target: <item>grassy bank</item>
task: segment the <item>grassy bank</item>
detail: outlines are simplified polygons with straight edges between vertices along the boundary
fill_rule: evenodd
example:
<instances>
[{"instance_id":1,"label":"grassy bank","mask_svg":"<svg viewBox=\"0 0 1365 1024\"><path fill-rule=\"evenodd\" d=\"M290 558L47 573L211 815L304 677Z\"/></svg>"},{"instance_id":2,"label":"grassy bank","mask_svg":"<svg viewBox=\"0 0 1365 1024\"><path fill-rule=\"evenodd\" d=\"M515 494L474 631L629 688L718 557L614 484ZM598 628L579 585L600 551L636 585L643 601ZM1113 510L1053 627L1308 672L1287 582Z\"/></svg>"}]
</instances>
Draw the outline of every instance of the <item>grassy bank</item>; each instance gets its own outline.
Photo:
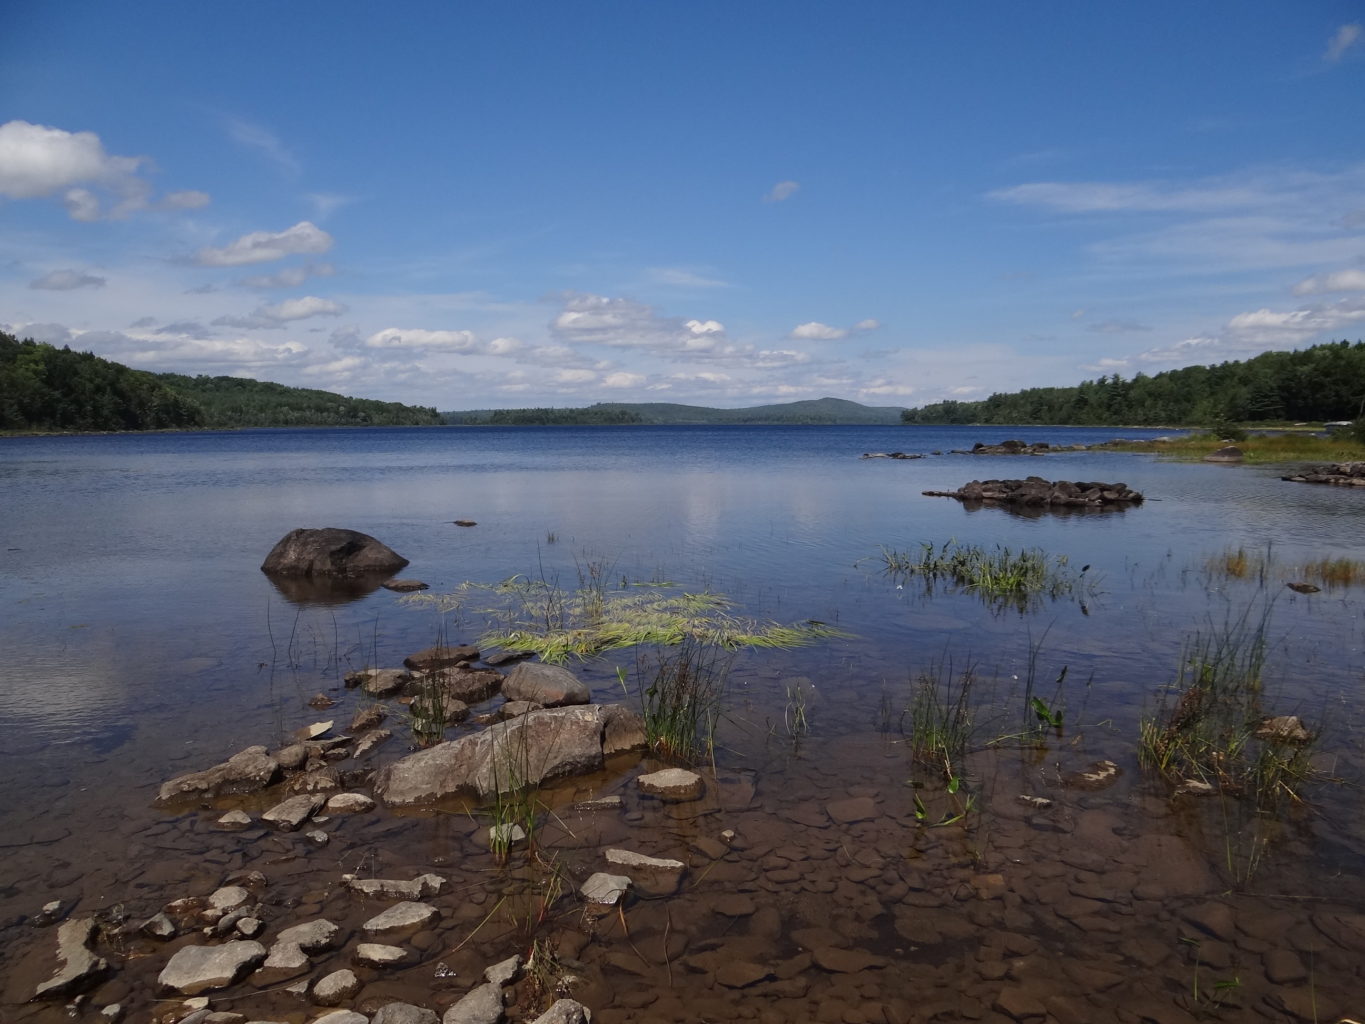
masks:
<instances>
[{"instance_id":1,"label":"grassy bank","mask_svg":"<svg viewBox=\"0 0 1365 1024\"><path fill-rule=\"evenodd\" d=\"M1310 462L1327 463L1365 460L1365 444L1344 435L1327 437L1299 432L1286 432L1273 434L1248 436L1245 440L1231 442L1211 433L1203 433L1156 441L1116 441L1103 446L1117 450L1154 453L1178 459L1197 460L1231 443L1235 443L1248 463Z\"/></svg>"}]
</instances>

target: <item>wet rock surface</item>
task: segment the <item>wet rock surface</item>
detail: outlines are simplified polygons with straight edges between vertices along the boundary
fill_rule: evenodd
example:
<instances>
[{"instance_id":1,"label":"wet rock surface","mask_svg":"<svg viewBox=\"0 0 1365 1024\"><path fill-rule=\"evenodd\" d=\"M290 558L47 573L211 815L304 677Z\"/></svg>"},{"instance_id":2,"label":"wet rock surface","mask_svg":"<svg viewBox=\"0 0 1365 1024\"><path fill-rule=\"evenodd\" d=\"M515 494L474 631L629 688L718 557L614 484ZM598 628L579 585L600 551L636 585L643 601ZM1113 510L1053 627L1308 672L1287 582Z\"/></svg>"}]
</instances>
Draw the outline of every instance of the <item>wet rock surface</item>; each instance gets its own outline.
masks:
<instances>
[{"instance_id":1,"label":"wet rock surface","mask_svg":"<svg viewBox=\"0 0 1365 1024\"><path fill-rule=\"evenodd\" d=\"M356 531L337 528L299 528L288 533L271 549L260 569L267 574L291 576L354 576L381 573L391 573L407 565L408 561L372 536Z\"/></svg>"},{"instance_id":2,"label":"wet rock surface","mask_svg":"<svg viewBox=\"0 0 1365 1024\"><path fill-rule=\"evenodd\" d=\"M1124 507L1141 504L1144 499L1142 494L1131 489L1124 483L1049 481L1036 476L1021 479L972 481L956 491L923 491L923 495L955 498L967 504L988 505L1014 505L1028 507L1088 508Z\"/></svg>"},{"instance_id":3,"label":"wet rock surface","mask_svg":"<svg viewBox=\"0 0 1365 1024\"><path fill-rule=\"evenodd\" d=\"M1292 482L1300 482L1346 486L1365 486L1365 462L1346 462L1308 467L1301 471L1283 476L1282 480Z\"/></svg>"}]
</instances>

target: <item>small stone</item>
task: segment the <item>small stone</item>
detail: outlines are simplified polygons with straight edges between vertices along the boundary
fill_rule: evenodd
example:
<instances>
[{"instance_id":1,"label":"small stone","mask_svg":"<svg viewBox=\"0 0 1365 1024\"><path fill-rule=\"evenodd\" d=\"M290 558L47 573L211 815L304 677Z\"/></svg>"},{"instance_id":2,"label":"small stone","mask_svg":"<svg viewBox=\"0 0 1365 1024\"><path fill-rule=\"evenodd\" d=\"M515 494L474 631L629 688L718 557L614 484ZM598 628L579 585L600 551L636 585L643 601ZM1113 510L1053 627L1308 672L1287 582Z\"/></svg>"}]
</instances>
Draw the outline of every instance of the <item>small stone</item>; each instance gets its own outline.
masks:
<instances>
[{"instance_id":1,"label":"small stone","mask_svg":"<svg viewBox=\"0 0 1365 1024\"><path fill-rule=\"evenodd\" d=\"M1178 795L1203 796L1213 795L1216 791L1214 786L1206 781L1195 779L1186 779L1173 791Z\"/></svg>"},{"instance_id":2,"label":"small stone","mask_svg":"<svg viewBox=\"0 0 1365 1024\"><path fill-rule=\"evenodd\" d=\"M320 1006L336 1006L354 996L360 990L360 981L350 969L343 969L331 973L319 980L313 987L312 1000Z\"/></svg>"},{"instance_id":3,"label":"small stone","mask_svg":"<svg viewBox=\"0 0 1365 1024\"><path fill-rule=\"evenodd\" d=\"M348 687L360 686L367 695L379 698L392 696L401 692L412 680L412 674L405 669L366 669L347 674L344 681Z\"/></svg>"},{"instance_id":4,"label":"small stone","mask_svg":"<svg viewBox=\"0 0 1365 1024\"><path fill-rule=\"evenodd\" d=\"M140 925L140 930L144 935L164 941L174 937L178 932L175 925L165 912L160 912Z\"/></svg>"},{"instance_id":5,"label":"small stone","mask_svg":"<svg viewBox=\"0 0 1365 1024\"><path fill-rule=\"evenodd\" d=\"M404 901L396 904L363 924L362 929L368 934L377 936L399 934L417 930L432 922L438 915L438 911L430 905L409 901Z\"/></svg>"},{"instance_id":6,"label":"small stone","mask_svg":"<svg viewBox=\"0 0 1365 1024\"><path fill-rule=\"evenodd\" d=\"M355 947L354 956L356 962L364 966L377 967L385 967L394 966L405 962L408 958L408 954L404 949L389 945L374 943L360 943Z\"/></svg>"},{"instance_id":7,"label":"small stone","mask_svg":"<svg viewBox=\"0 0 1365 1024\"><path fill-rule=\"evenodd\" d=\"M580 802L573 805L574 810L582 812L591 812L623 809L624 804L622 798L618 796L608 796Z\"/></svg>"},{"instance_id":8,"label":"small stone","mask_svg":"<svg viewBox=\"0 0 1365 1024\"><path fill-rule=\"evenodd\" d=\"M499 984L486 983L473 989L448 1009L442 1019L442 1024L496 1024L503 1018L503 990Z\"/></svg>"},{"instance_id":9,"label":"small stone","mask_svg":"<svg viewBox=\"0 0 1365 1024\"><path fill-rule=\"evenodd\" d=\"M226 831L238 831L250 827L252 820L250 816L241 810L231 810L222 815L216 822L217 827Z\"/></svg>"},{"instance_id":10,"label":"small stone","mask_svg":"<svg viewBox=\"0 0 1365 1024\"><path fill-rule=\"evenodd\" d=\"M115 1024L122 1019L124 1011L123 1007L120 1003L107 1004L100 1012L100 1017L104 1024Z\"/></svg>"},{"instance_id":11,"label":"small stone","mask_svg":"<svg viewBox=\"0 0 1365 1024\"><path fill-rule=\"evenodd\" d=\"M837 973L855 973L869 969L879 969L887 966L888 961L884 958L862 950L847 950L826 946L816 948L811 951L814 963L825 970Z\"/></svg>"},{"instance_id":12,"label":"small stone","mask_svg":"<svg viewBox=\"0 0 1365 1024\"><path fill-rule=\"evenodd\" d=\"M381 1007L372 1018L370 1024L438 1024L439 1016L435 1011L407 1003L393 1002Z\"/></svg>"},{"instance_id":13,"label":"small stone","mask_svg":"<svg viewBox=\"0 0 1365 1024\"><path fill-rule=\"evenodd\" d=\"M429 585L423 581L416 579L395 579L384 582L381 586L385 589L395 592L403 593L421 591L429 589Z\"/></svg>"},{"instance_id":14,"label":"small stone","mask_svg":"<svg viewBox=\"0 0 1365 1024\"><path fill-rule=\"evenodd\" d=\"M374 800L365 794L349 792L332 795L326 802L325 809L328 814L346 814L363 813L373 810L376 805Z\"/></svg>"},{"instance_id":15,"label":"small stone","mask_svg":"<svg viewBox=\"0 0 1365 1024\"><path fill-rule=\"evenodd\" d=\"M304 951L311 954L335 948L341 929L328 919L317 919L284 929L278 934L277 942L296 944Z\"/></svg>"},{"instance_id":16,"label":"small stone","mask_svg":"<svg viewBox=\"0 0 1365 1024\"><path fill-rule=\"evenodd\" d=\"M1290 589L1298 593L1305 594L1320 593L1322 589L1310 583L1298 582L1290 582L1285 585Z\"/></svg>"},{"instance_id":17,"label":"small stone","mask_svg":"<svg viewBox=\"0 0 1365 1024\"><path fill-rule=\"evenodd\" d=\"M1049 798L1024 794L1019 794L1018 799L1036 810L1042 810L1050 808L1053 804L1053 800Z\"/></svg>"},{"instance_id":18,"label":"small stone","mask_svg":"<svg viewBox=\"0 0 1365 1024\"><path fill-rule=\"evenodd\" d=\"M238 919L235 923L235 930L244 938L254 938L264 929L264 923L258 918L248 916Z\"/></svg>"},{"instance_id":19,"label":"small stone","mask_svg":"<svg viewBox=\"0 0 1365 1024\"><path fill-rule=\"evenodd\" d=\"M590 1024L592 1014L581 1004L574 1000L565 998L557 1000L546 1012L534 1020L531 1024Z\"/></svg>"},{"instance_id":20,"label":"small stone","mask_svg":"<svg viewBox=\"0 0 1365 1024\"><path fill-rule=\"evenodd\" d=\"M496 850L510 850L527 841L527 834L521 825L513 822L505 822L489 827L488 836L490 847Z\"/></svg>"},{"instance_id":21,"label":"small stone","mask_svg":"<svg viewBox=\"0 0 1365 1024\"><path fill-rule=\"evenodd\" d=\"M44 926L52 923L60 917L63 907L62 900L53 900L43 905L39 913L34 916L32 923L38 926Z\"/></svg>"},{"instance_id":22,"label":"small stone","mask_svg":"<svg viewBox=\"0 0 1365 1024\"><path fill-rule=\"evenodd\" d=\"M1312 739L1311 735L1297 716L1277 716L1263 720L1258 727L1256 733L1257 738L1283 743L1307 743Z\"/></svg>"},{"instance_id":23,"label":"small stone","mask_svg":"<svg viewBox=\"0 0 1365 1024\"><path fill-rule=\"evenodd\" d=\"M281 941L277 941L271 948L265 961L261 966L260 971L291 977L295 976L308 968L309 964L308 956L296 943Z\"/></svg>"},{"instance_id":24,"label":"small stone","mask_svg":"<svg viewBox=\"0 0 1365 1024\"><path fill-rule=\"evenodd\" d=\"M458 519L453 521L453 525L468 528L477 526L477 522L472 520L464 519Z\"/></svg>"},{"instance_id":25,"label":"small stone","mask_svg":"<svg viewBox=\"0 0 1365 1024\"><path fill-rule=\"evenodd\" d=\"M656 772L639 776L636 781L641 792L658 798L666 802L680 802L694 800L702 796L705 788L702 777L693 772L678 768L670 768Z\"/></svg>"},{"instance_id":26,"label":"small stone","mask_svg":"<svg viewBox=\"0 0 1365 1024\"><path fill-rule=\"evenodd\" d=\"M356 710L349 727L350 732L357 733L372 729L381 724L388 717L388 711L383 705L375 704Z\"/></svg>"},{"instance_id":27,"label":"small stone","mask_svg":"<svg viewBox=\"0 0 1365 1024\"><path fill-rule=\"evenodd\" d=\"M295 732L295 736L299 739L304 741L316 739L326 734L335 725L334 720L329 720L324 722L316 722L302 727Z\"/></svg>"},{"instance_id":28,"label":"small stone","mask_svg":"<svg viewBox=\"0 0 1365 1024\"><path fill-rule=\"evenodd\" d=\"M606 906L615 906L630 889L632 882L628 876L597 872L590 876L579 889L580 895L587 903Z\"/></svg>"},{"instance_id":29,"label":"small stone","mask_svg":"<svg viewBox=\"0 0 1365 1024\"><path fill-rule=\"evenodd\" d=\"M390 738L392 734L389 729L379 729L369 733L360 739L355 748L353 757L358 760L365 757L381 744Z\"/></svg>"},{"instance_id":30,"label":"small stone","mask_svg":"<svg viewBox=\"0 0 1365 1024\"><path fill-rule=\"evenodd\" d=\"M1267 978L1276 985L1299 984L1308 979L1308 972L1302 960L1295 952L1285 949L1275 949L1264 954L1263 961Z\"/></svg>"},{"instance_id":31,"label":"small stone","mask_svg":"<svg viewBox=\"0 0 1365 1024\"><path fill-rule=\"evenodd\" d=\"M845 825L876 818L879 813L875 800L870 797L853 797L847 799L832 801L826 805L826 812L836 823Z\"/></svg>"},{"instance_id":32,"label":"small stone","mask_svg":"<svg viewBox=\"0 0 1365 1024\"><path fill-rule=\"evenodd\" d=\"M1041 1018L1046 1016L1046 1007L1031 993L1019 985L1004 988L994 1002L993 1008L1019 1021L1036 1017Z\"/></svg>"},{"instance_id":33,"label":"small stone","mask_svg":"<svg viewBox=\"0 0 1365 1024\"><path fill-rule=\"evenodd\" d=\"M277 826L286 831L294 831L314 814L322 805L324 801L320 795L301 794L287 799L271 808L262 815L263 820Z\"/></svg>"},{"instance_id":34,"label":"small stone","mask_svg":"<svg viewBox=\"0 0 1365 1024\"><path fill-rule=\"evenodd\" d=\"M504 987L516 981L520 974L523 963L520 953L514 955L496 964L489 966L484 973L485 980L490 983L496 984Z\"/></svg>"},{"instance_id":35,"label":"small stone","mask_svg":"<svg viewBox=\"0 0 1365 1024\"><path fill-rule=\"evenodd\" d=\"M368 1018L359 1013L349 1010L335 1010L315 1019L311 1024L369 1024Z\"/></svg>"},{"instance_id":36,"label":"small stone","mask_svg":"<svg viewBox=\"0 0 1365 1024\"><path fill-rule=\"evenodd\" d=\"M620 849L609 849L604 853L608 863L627 872L635 886L649 895L670 895L676 891L686 870L686 865L679 860L655 858Z\"/></svg>"},{"instance_id":37,"label":"small stone","mask_svg":"<svg viewBox=\"0 0 1365 1024\"><path fill-rule=\"evenodd\" d=\"M313 830L305 833L305 838L316 846L325 846L330 840L328 834L320 830Z\"/></svg>"},{"instance_id":38,"label":"small stone","mask_svg":"<svg viewBox=\"0 0 1365 1024\"><path fill-rule=\"evenodd\" d=\"M1088 770L1075 773L1067 777L1066 784L1075 788L1088 789L1101 789L1113 784L1117 779L1120 772L1119 766L1114 762L1107 760L1096 761Z\"/></svg>"},{"instance_id":39,"label":"small stone","mask_svg":"<svg viewBox=\"0 0 1365 1024\"><path fill-rule=\"evenodd\" d=\"M315 709L324 710L333 706L337 703L336 700L321 692L317 692L308 702L308 706Z\"/></svg>"},{"instance_id":40,"label":"small stone","mask_svg":"<svg viewBox=\"0 0 1365 1024\"><path fill-rule=\"evenodd\" d=\"M772 971L768 968L755 963L739 960L729 960L718 968L715 973L716 981L729 988L744 988L772 977Z\"/></svg>"},{"instance_id":41,"label":"small stone","mask_svg":"<svg viewBox=\"0 0 1365 1024\"><path fill-rule=\"evenodd\" d=\"M218 888L209 898L209 907L215 910L225 912L245 905L250 901L251 895L249 891L243 887L234 885Z\"/></svg>"},{"instance_id":42,"label":"small stone","mask_svg":"<svg viewBox=\"0 0 1365 1024\"><path fill-rule=\"evenodd\" d=\"M382 899L399 899L414 900L424 895L422 884L418 879L410 881L386 879L357 879L353 876L343 876L343 882L350 889L363 897Z\"/></svg>"},{"instance_id":43,"label":"small stone","mask_svg":"<svg viewBox=\"0 0 1365 1024\"><path fill-rule=\"evenodd\" d=\"M712 905L716 911L724 916L737 918L746 917L755 913L757 908L753 898L745 894L732 893L718 896Z\"/></svg>"}]
</instances>

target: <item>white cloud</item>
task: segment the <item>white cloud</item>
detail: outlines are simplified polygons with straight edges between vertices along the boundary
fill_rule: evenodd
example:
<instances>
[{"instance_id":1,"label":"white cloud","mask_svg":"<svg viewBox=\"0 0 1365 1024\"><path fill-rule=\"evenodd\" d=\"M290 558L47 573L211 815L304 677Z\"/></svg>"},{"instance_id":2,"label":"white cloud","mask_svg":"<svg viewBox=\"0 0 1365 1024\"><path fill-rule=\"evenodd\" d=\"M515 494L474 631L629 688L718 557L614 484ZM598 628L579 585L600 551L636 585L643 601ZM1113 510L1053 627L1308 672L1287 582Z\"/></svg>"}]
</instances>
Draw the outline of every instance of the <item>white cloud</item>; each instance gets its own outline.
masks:
<instances>
[{"instance_id":1,"label":"white cloud","mask_svg":"<svg viewBox=\"0 0 1365 1024\"><path fill-rule=\"evenodd\" d=\"M798 365L810 362L810 358L808 354L791 350L760 350L754 356L753 365L758 368L767 369Z\"/></svg>"},{"instance_id":2,"label":"white cloud","mask_svg":"<svg viewBox=\"0 0 1365 1024\"><path fill-rule=\"evenodd\" d=\"M253 232L241 237L222 248L204 247L196 253L194 262L202 266L239 266L274 261L295 254L314 254L328 252L335 241L332 236L308 221L302 221L281 232Z\"/></svg>"},{"instance_id":3,"label":"white cloud","mask_svg":"<svg viewBox=\"0 0 1365 1024\"><path fill-rule=\"evenodd\" d=\"M713 320L700 321L693 319L685 322L685 326L689 332L696 335L724 334L724 326L719 321Z\"/></svg>"},{"instance_id":4,"label":"white cloud","mask_svg":"<svg viewBox=\"0 0 1365 1024\"><path fill-rule=\"evenodd\" d=\"M843 338L849 333L847 329L833 327L819 322L811 322L801 324L792 329L789 336L794 339L809 340L835 340Z\"/></svg>"},{"instance_id":5,"label":"white cloud","mask_svg":"<svg viewBox=\"0 0 1365 1024\"><path fill-rule=\"evenodd\" d=\"M291 177L297 177L301 172L300 163L277 136L261 125L243 118L229 117L226 122L229 136L240 145L258 152L279 169Z\"/></svg>"},{"instance_id":6,"label":"white cloud","mask_svg":"<svg viewBox=\"0 0 1365 1024\"><path fill-rule=\"evenodd\" d=\"M370 335L364 342L366 347L376 349L405 349L435 352L469 353L477 349L477 337L473 332L466 330L434 330L389 328Z\"/></svg>"},{"instance_id":7,"label":"white cloud","mask_svg":"<svg viewBox=\"0 0 1365 1024\"><path fill-rule=\"evenodd\" d=\"M858 388L857 392L860 397L866 398L907 397L914 394L917 389L901 382L885 378L877 378Z\"/></svg>"},{"instance_id":8,"label":"white cloud","mask_svg":"<svg viewBox=\"0 0 1365 1024\"><path fill-rule=\"evenodd\" d=\"M239 283L246 287L264 289L298 287L311 277L321 277L330 276L335 273L335 267L330 263L308 264L286 268L272 275L255 275L242 279Z\"/></svg>"},{"instance_id":9,"label":"white cloud","mask_svg":"<svg viewBox=\"0 0 1365 1024\"><path fill-rule=\"evenodd\" d=\"M522 350L524 346L520 340L510 337L498 337L489 342L487 346L488 354L496 356L507 356L512 355Z\"/></svg>"},{"instance_id":10,"label":"white cloud","mask_svg":"<svg viewBox=\"0 0 1365 1024\"><path fill-rule=\"evenodd\" d=\"M1266 308L1236 315L1228 322L1227 329L1231 333L1266 341L1288 341L1328 332L1365 321L1365 300L1344 300L1327 306L1304 307L1293 311L1274 311Z\"/></svg>"},{"instance_id":11,"label":"white cloud","mask_svg":"<svg viewBox=\"0 0 1365 1024\"><path fill-rule=\"evenodd\" d=\"M861 332L866 332L876 330L882 326L879 320L871 318L857 322L851 330Z\"/></svg>"},{"instance_id":12,"label":"white cloud","mask_svg":"<svg viewBox=\"0 0 1365 1024\"><path fill-rule=\"evenodd\" d=\"M621 371L609 374L604 377L601 382L603 387L611 389L626 389L643 386L646 380L645 375Z\"/></svg>"},{"instance_id":13,"label":"white cloud","mask_svg":"<svg viewBox=\"0 0 1365 1024\"><path fill-rule=\"evenodd\" d=\"M1244 208L1257 204L1265 195L1255 187L1230 183L1210 182L1195 186L1180 186L1165 182L1112 183L1093 182L1035 182L987 192L987 198L1023 205L1043 206L1060 212L1079 213L1112 212L1206 212Z\"/></svg>"},{"instance_id":14,"label":"white cloud","mask_svg":"<svg viewBox=\"0 0 1365 1024\"><path fill-rule=\"evenodd\" d=\"M799 183L791 180L777 182L764 197L764 202L772 203L785 201L795 195L800 189Z\"/></svg>"},{"instance_id":15,"label":"white cloud","mask_svg":"<svg viewBox=\"0 0 1365 1024\"><path fill-rule=\"evenodd\" d=\"M1365 270L1349 269L1310 277L1293 286L1293 294L1304 295L1331 292L1365 291Z\"/></svg>"},{"instance_id":16,"label":"white cloud","mask_svg":"<svg viewBox=\"0 0 1365 1024\"><path fill-rule=\"evenodd\" d=\"M326 220L337 210L356 201L355 197L340 194L328 193L307 193L304 198L313 205L316 217L320 220Z\"/></svg>"},{"instance_id":17,"label":"white cloud","mask_svg":"<svg viewBox=\"0 0 1365 1024\"><path fill-rule=\"evenodd\" d=\"M108 155L96 133L86 131L74 133L15 119L0 126L0 194L15 199L41 198L82 182L109 182L134 176L144 159Z\"/></svg>"},{"instance_id":18,"label":"white cloud","mask_svg":"<svg viewBox=\"0 0 1365 1024\"><path fill-rule=\"evenodd\" d=\"M597 381L597 375L594 371L578 369L563 369L556 372L552 379L554 383L574 385L580 385Z\"/></svg>"},{"instance_id":19,"label":"white cloud","mask_svg":"<svg viewBox=\"0 0 1365 1024\"><path fill-rule=\"evenodd\" d=\"M306 296L286 300L277 304L258 308L254 314L275 321L294 321L316 316L338 316L348 310L344 304L314 296Z\"/></svg>"},{"instance_id":20,"label":"white cloud","mask_svg":"<svg viewBox=\"0 0 1365 1024\"><path fill-rule=\"evenodd\" d=\"M571 293L565 297L565 307L551 322L552 333L562 340L575 344L593 344L613 347L656 350L668 353L721 353L731 349L725 341L725 325L714 319L687 319L659 316L650 306L630 300L580 293Z\"/></svg>"},{"instance_id":21,"label":"white cloud","mask_svg":"<svg viewBox=\"0 0 1365 1024\"><path fill-rule=\"evenodd\" d=\"M28 284L31 289L67 291L83 288L103 288L107 282L105 278L70 269L53 270Z\"/></svg>"},{"instance_id":22,"label":"white cloud","mask_svg":"<svg viewBox=\"0 0 1365 1024\"><path fill-rule=\"evenodd\" d=\"M196 190L181 190L166 194L161 201L161 205L170 209L197 209L202 208L210 204L211 198L207 193Z\"/></svg>"},{"instance_id":23,"label":"white cloud","mask_svg":"<svg viewBox=\"0 0 1365 1024\"><path fill-rule=\"evenodd\" d=\"M1328 63L1336 63L1362 39L1362 25L1358 23L1348 23L1340 26L1329 42L1322 59Z\"/></svg>"}]
</instances>

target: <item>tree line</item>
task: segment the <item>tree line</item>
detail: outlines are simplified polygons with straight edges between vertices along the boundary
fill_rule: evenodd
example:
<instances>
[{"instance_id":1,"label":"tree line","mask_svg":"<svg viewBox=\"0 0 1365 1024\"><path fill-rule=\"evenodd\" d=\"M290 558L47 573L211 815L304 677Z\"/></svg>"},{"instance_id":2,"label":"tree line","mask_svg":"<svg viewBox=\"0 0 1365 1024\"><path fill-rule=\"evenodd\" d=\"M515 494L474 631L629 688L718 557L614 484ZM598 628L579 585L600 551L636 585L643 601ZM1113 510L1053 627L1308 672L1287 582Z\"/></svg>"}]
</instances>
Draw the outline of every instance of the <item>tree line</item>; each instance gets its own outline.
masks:
<instances>
[{"instance_id":1,"label":"tree line","mask_svg":"<svg viewBox=\"0 0 1365 1024\"><path fill-rule=\"evenodd\" d=\"M0 430L15 432L126 431L165 429L222 429L246 427L385 425L421 425L442 423L436 409L345 397L327 392L239 378L159 374L136 370L101 357L0 332Z\"/></svg>"},{"instance_id":2,"label":"tree line","mask_svg":"<svg viewBox=\"0 0 1365 1024\"><path fill-rule=\"evenodd\" d=\"M1365 343L1341 340L1296 351L1264 353L1248 360L1189 367L1148 375L1139 372L1129 380L1116 373L1070 387L1034 388L1012 393L996 393L981 401L946 401L903 411L901 421L916 424L1211 425L1243 422L1352 420L1359 416L1365 403Z\"/></svg>"}]
</instances>

